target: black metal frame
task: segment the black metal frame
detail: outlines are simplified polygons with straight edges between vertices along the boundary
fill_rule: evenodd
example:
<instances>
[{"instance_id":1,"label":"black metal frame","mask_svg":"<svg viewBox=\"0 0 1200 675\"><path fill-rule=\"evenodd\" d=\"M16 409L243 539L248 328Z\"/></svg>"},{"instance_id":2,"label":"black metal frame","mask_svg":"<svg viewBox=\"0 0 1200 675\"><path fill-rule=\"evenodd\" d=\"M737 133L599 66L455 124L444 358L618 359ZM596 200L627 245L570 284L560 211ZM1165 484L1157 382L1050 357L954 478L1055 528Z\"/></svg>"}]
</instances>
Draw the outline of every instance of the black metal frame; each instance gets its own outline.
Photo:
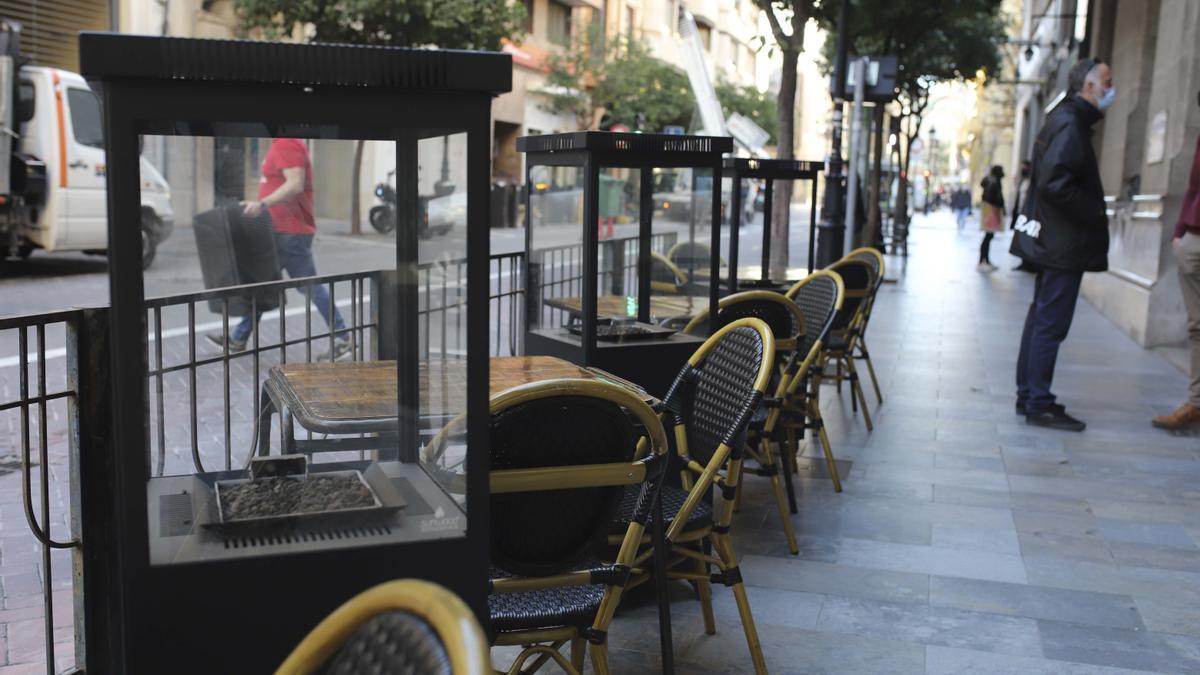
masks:
<instances>
[{"instance_id":1,"label":"black metal frame","mask_svg":"<svg viewBox=\"0 0 1200 675\"><path fill-rule=\"evenodd\" d=\"M810 210L808 249L808 273L812 273L814 269L814 252L817 218L816 197L819 177L824 169L824 163L812 161L744 158L727 158L723 164L731 179L730 240L730 245L728 265L730 272L726 291L731 294L738 291L739 242L742 213L741 180L746 179L765 180L764 196L761 274L760 285L768 285L774 282L782 285L787 279L770 280L770 255L773 187L775 181L782 180L792 181L811 180L813 189ZM785 284L780 290L786 290Z\"/></svg>"},{"instance_id":2,"label":"black metal frame","mask_svg":"<svg viewBox=\"0 0 1200 675\"><path fill-rule=\"evenodd\" d=\"M83 491L84 549L94 553L92 575L106 582L88 586L87 615L86 635L90 645L101 639L107 650L88 651L88 673L269 672L323 616L354 594L379 582L403 576L430 579L456 591L480 617L486 617L488 452L488 331L467 331L468 489L467 536L403 544L164 566L150 565L146 493L151 474L148 429L146 318L139 229L121 226L139 220L139 134L239 135L237 121L247 125L240 135L257 132L265 124L275 136L387 139L397 142L398 187L415 182L418 131L467 133L467 278L468 324L486 324L488 301L490 110L492 95L511 89L511 58L507 55L319 45L295 45L84 34L80 38L82 71L102 97L106 134L111 312L112 422L108 460L87 481L107 489ZM416 230L400 228L397 240L397 310L402 317L417 314ZM413 354L410 364L399 358L400 405L416 410L417 323L404 321L396 337L397 355ZM400 193L399 204L409 204L415 223L416 195ZM401 433L417 434L413 419L401 419Z\"/></svg>"},{"instance_id":3,"label":"black metal frame","mask_svg":"<svg viewBox=\"0 0 1200 675\"><path fill-rule=\"evenodd\" d=\"M586 131L517 138L517 150L526 153L526 185L530 185L530 172L533 166L573 166L583 170L584 178L581 333L578 340L559 339L533 333L529 328L539 294L530 287L539 277L533 270L531 190L526 192L526 284L527 302L525 340L527 353L558 356L585 366L598 366L640 384L653 394L663 395L680 368L703 340L692 336L674 336L670 339L598 345L596 335L599 251L599 176L602 168L640 169L638 276L638 321L650 323L651 242L653 213L652 174L654 168L711 169L713 183L710 272L710 280L719 278L720 191L724 154L733 151L732 138ZM718 304L718 284L708 284L710 315L715 315Z\"/></svg>"}]
</instances>

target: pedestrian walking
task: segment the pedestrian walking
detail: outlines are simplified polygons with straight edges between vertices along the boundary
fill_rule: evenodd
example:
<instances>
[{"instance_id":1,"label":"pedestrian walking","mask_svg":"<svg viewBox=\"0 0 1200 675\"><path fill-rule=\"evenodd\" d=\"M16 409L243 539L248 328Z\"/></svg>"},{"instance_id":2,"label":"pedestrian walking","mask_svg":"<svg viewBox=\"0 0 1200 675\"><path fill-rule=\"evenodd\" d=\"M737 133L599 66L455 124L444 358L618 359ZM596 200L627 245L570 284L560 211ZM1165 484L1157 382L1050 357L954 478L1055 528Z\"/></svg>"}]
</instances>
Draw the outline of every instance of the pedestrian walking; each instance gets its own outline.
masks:
<instances>
[{"instance_id":1,"label":"pedestrian walking","mask_svg":"<svg viewBox=\"0 0 1200 675\"><path fill-rule=\"evenodd\" d=\"M1033 171L1021 215L1017 218L1010 252L1038 268L1033 299L1023 329L1016 372L1017 395L1016 412L1024 414L1028 424L1064 430L1083 431L1086 423L1069 415L1050 390L1059 349L1070 328L1084 272L1106 271L1109 239L1103 189L1091 141L1092 129L1116 97L1109 67L1098 59L1083 59L1070 70L1068 96L1051 112L1038 134L1034 148Z\"/></svg>"},{"instance_id":2,"label":"pedestrian walking","mask_svg":"<svg viewBox=\"0 0 1200 675\"><path fill-rule=\"evenodd\" d=\"M1002 167L995 164L981 182L982 187L980 228L984 233L980 248L979 260L977 269L981 271L993 271L998 268L990 262L990 245L996 233L1002 230L1002 217L1005 209L1002 185L1002 181L1004 174Z\"/></svg>"},{"instance_id":3,"label":"pedestrian walking","mask_svg":"<svg viewBox=\"0 0 1200 675\"><path fill-rule=\"evenodd\" d=\"M1180 285L1188 318L1187 328L1190 351L1190 384L1187 401L1172 413L1152 418L1153 426L1170 430L1181 430L1200 427L1200 138L1198 138L1187 190L1183 199L1175 228L1172 243L1177 262Z\"/></svg>"},{"instance_id":4,"label":"pedestrian walking","mask_svg":"<svg viewBox=\"0 0 1200 675\"><path fill-rule=\"evenodd\" d=\"M317 274L312 248L316 230L312 164L305 141L293 138L277 138L272 140L262 165L257 200L241 202L244 216L256 219L267 213L272 224L275 247L281 268L292 278L312 277ZM313 302L335 336L333 349L318 358L334 361L350 352L351 348L343 320L324 285L316 284L303 289L307 299ZM243 351L261 316L260 311L257 316L245 315L228 335L229 352ZM216 346L225 348L226 336L220 332L205 336Z\"/></svg>"},{"instance_id":5,"label":"pedestrian walking","mask_svg":"<svg viewBox=\"0 0 1200 675\"><path fill-rule=\"evenodd\" d=\"M955 213L956 217L957 226L959 230L963 230L971 211L971 199L969 191L963 186L959 185L954 188L950 197L952 209Z\"/></svg>"}]
</instances>

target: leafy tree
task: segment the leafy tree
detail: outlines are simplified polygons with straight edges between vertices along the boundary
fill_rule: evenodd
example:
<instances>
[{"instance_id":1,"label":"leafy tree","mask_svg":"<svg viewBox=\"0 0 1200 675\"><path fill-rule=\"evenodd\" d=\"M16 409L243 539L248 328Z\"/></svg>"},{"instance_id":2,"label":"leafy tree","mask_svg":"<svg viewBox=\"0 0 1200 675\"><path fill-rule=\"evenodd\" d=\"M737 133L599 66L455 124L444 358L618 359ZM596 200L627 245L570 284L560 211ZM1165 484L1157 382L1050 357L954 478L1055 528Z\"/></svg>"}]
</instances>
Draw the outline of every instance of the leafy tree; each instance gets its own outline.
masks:
<instances>
[{"instance_id":1,"label":"leafy tree","mask_svg":"<svg viewBox=\"0 0 1200 675\"><path fill-rule=\"evenodd\" d=\"M787 0L753 0L767 18L771 29L772 51L778 48L782 62L782 70L777 102L777 157L781 159L794 159L795 130L794 125L798 59L804 48L804 28L810 18L823 4L837 3L835 0ZM772 209L772 235L771 262L772 274L781 276L789 262L788 237L792 181L781 181L776 184ZM769 41L764 37L762 41L765 46Z\"/></svg>"},{"instance_id":2,"label":"leafy tree","mask_svg":"<svg viewBox=\"0 0 1200 675\"><path fill-rule=\"evenodd\" d=\"M612 41L604 48L598 47L598 34L594 28L585 32L566 50L549 58L545 92L549 100L545 108L553 113L573 115L580 130L622 124L631 128L657 132L667 125L687 126L695 105L684 72L654 57L644 43L623 37Z\"/></svg>"},{"instance_id":3,"label":"leafy tree","mask_svg":"<svg viewBox=\"0 0 1200 675\"><path fill-rule=\"evenodd\" d=\"M752 120L770 134L770 143L778 136L778 117L777 102L772 100L765 94L752 86L740 85L722 80L715 85L716 94L726 116L736 112Z\"/></svg>"},{"instance_id":4,"label":"leafy tree","mask_svg":"<svg viewBox=\"0 0 1200 675\"><path fill-rule=\"evenodd\" d=\"M257 31L266 39L289 39L299 29L307 41L452 49L496 50L500 48L502 39L523 34L524 5L503 0L233 0L243 31ZM351 230L356 234L361 233L361 208L359 198L363 144L360 140L356 147L352 173L352 197Z\"/></svg>"},{"instance_id":5,"label":"leafy tree","mask_svg":"<svg viewBox=\"0 0 1200 675\"><path fill-rule=\"evenodd\" d=\"M848 34L849 53L865 55L897 54L901 67L896 81L907 124L901 148L902 175L896 202L896 219L907 223L907 177L913 140L917 139L928 104L930 88L940 81L973 79L980 70L990 73L999 73L1001 47L1006 39L1000 0L852 0ZM878 208L884 115L881 107L877 107L875 116L876 150L871 183L870 210L865 242L875 241L880 219ZM836 31L837 2L825 2L818 8L815 16L819 24L828 31ZM825 66L827 73L834 59L831 40L826 49Z\"/></svg>"}]
</instances>

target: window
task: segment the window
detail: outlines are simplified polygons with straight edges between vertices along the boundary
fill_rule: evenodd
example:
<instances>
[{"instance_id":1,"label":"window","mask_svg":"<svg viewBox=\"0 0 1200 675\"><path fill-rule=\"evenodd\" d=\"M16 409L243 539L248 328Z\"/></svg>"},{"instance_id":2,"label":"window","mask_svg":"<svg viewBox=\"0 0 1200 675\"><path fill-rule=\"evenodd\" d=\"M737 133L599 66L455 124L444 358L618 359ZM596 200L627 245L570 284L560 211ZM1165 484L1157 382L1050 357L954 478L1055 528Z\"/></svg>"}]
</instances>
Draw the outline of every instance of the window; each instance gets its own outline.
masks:
<instances>
[{"instance_id":1,"label":"window","mask_svg":"<svg viewBox=\"0 0 1200 675\"><path fill-rule=\"evenodd\" d=\"M626 35L631 40L636 37L636 13L634 7L626 7Z\"/></svg>"},{"instance_id":2,"label":"window","mask_svg":"<svg viewBox=\"0 0 1200 675\"><path fill-rule=\"evenodd\" d=\"M526 34L532 34L533 30L534 0L523 0L525 15L523 23L523 29Z\"/></svg>"},{"instance_id":3,"label":"window","mask_svg":"<svg viewBox=\"0 0 1200 675\"><path fill-rule=\"evenodd\" d=\"M74 138L77 143L89 147L104 148L104 141L99 102L94 93L87 89L69 88L67 92L70 115Z\"/></svg>"},{"instance_id":4,"label":"window","mask_svg":"<svg viewBox=\"0 0 1200 675\"><path fill-rule=\"evenodd\" d=\"M559 0L549 0L548 7L548 21L547 36L550 43L566 46L570 44L572 35L572 8Z\"/></svg>"},{"instance_id":5,"label":"window","mask_svg":"<svg viewBox=\"0 0 1200 675\"><path fill-rule=\"evenodd\" d=\"M712 46L712 32L710 27L705 25L698 25L698 32L705 50L711 52Z\"/></svg>"}]
</instances>

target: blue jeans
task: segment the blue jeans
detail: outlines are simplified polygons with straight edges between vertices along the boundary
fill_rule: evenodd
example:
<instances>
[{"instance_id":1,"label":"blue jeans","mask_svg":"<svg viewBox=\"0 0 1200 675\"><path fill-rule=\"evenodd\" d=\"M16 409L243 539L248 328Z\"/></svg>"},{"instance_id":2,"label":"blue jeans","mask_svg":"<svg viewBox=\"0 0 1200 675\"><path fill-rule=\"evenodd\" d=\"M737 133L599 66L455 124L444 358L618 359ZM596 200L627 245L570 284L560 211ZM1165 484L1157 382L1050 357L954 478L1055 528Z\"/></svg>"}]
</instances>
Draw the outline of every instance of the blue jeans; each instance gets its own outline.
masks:
<instances>
[{"instance_id":1,"label":"blue jeans","mask_svg":"<svg viewBox=\"0 0 1200 675\"><path fill-rule=\"evenodd\" d=\"M277 255L281 268L292 278L314 277L317 273L312 252L313 235L290 234L275 232L274 238ZM326 285L318 284L302 289L308 299L312 300L328 326L338 332L338 337L345 337L344 331L345 327L342 317L331 301ZM247 340L259 318L247 315L242 318L232 331L231 336L232 340L242 342Z\"/></svg>"},{"instance_id":2,"label":"blue jeans","mask_svg":"<svg viewBox=\"0 0 1200 675\"><path fill-rule=\"evenodd\" d=\"M1082 280L1082 272L1044 269L1037 274L1034 296L1027 315L1022 336L1016 372L1017 399L1024 404L1027 412L1038 413L1046 410L1055 403L1056 398L1050 391L1059 349L1070 328Z\"/></svg>"}]
</instances>

